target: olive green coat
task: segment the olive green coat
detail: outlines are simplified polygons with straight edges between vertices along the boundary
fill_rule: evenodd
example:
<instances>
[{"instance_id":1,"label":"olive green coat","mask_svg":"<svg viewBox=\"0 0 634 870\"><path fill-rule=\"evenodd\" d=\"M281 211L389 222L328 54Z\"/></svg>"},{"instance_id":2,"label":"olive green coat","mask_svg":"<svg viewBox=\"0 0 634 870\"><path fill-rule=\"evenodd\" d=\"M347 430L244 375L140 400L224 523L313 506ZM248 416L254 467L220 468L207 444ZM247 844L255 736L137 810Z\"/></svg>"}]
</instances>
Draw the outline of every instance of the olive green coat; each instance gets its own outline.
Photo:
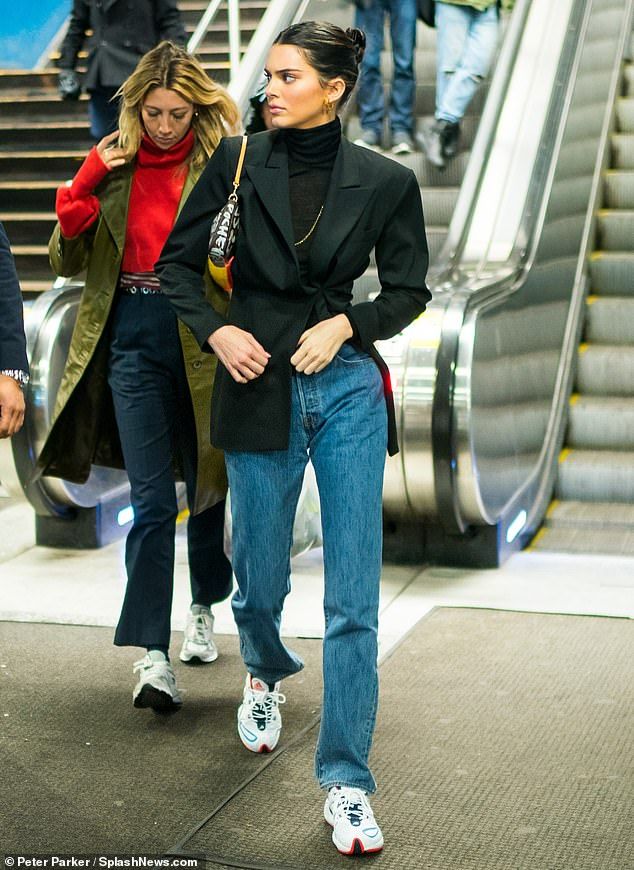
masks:
<instances>
[{"instance_id":1,"label":"olive green coat","mask_svg":"<svg viewBox=\"0 0 634 870\"><path fill-rule=\"evenodd\" d=\"M55 228L49 244L50 261L56 275L72 277L88 269L68 357L56 401L51 429L38 460L38 472L80 483L86 482L92 464L124 469L124 464L107 376L109 332L107 326L113 306L122 260L125 237L127 210L133 173L133 166L125 166L110 173L95 191L100 201L100 217L94 226L76 238L69 240L62 237L59 225ZM184 361L196 424L198 453L196 499L190 509L196 514L225 497L227 486L223 455L210 445L211 393L217 360L213 354L203 353L189 329L179 321L179 329ZM223 314L228 304L225 294L210 279L206 289L207 299ZM182 194L179 211L193 187L200 173L190 169Z\"/></svg>"}]
</instances>

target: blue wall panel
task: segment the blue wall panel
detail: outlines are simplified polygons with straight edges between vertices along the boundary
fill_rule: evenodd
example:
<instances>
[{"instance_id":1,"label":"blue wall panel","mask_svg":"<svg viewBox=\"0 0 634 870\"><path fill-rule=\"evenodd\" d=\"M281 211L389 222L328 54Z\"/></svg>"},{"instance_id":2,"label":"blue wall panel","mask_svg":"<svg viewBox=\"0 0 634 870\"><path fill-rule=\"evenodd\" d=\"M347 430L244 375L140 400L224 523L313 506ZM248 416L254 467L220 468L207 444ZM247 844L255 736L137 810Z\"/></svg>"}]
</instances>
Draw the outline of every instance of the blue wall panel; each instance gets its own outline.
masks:
<instances>
[{"instance_id":1,"label":"blue wall panel","mask_svg":"<svg viewBox=\"0 0 634 870\"><path fill-rule=\"evenodd\" d=\"M29 69L34 66L70 13L71 0L3 0L0 18L0 68L19 69Z\"/></svg>"}]
</instances>

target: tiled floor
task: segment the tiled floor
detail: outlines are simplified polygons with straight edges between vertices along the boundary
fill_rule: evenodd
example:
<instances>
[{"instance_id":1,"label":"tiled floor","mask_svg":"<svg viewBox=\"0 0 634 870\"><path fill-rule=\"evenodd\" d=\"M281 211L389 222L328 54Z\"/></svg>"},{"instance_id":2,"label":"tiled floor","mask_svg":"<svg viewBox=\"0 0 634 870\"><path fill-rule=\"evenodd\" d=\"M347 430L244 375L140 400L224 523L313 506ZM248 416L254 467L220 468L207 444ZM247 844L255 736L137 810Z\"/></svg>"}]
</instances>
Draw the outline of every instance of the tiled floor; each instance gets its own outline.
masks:
<instances>
[{"instance_id":1,"label":"tiled floor","mask_svg":"<svg viewBox=\"0 0 634 870\"><path fill-rule=\"evenodd\" d=\"M634 557L578 556L528 551L516 554L500 569L484 570L385 565L382 578L380 640L382 656L433 606L465 606L515 610L634 617ZM49 622L115 626L124 590L123 541L97 551L54 550L35 546L31 508L26 503L4 500L0 507L0 620ZM322 599L323 589L321 550L316 549L294 559L292 569L292 589L284 609L283 632L289 636L318 637L323 633ZM182 629L189 601L184 524L180 524L177 536L177 558L172 628ZM217 633L236 633L229 601L215 608Z\"/></svg>"}]
</instances>

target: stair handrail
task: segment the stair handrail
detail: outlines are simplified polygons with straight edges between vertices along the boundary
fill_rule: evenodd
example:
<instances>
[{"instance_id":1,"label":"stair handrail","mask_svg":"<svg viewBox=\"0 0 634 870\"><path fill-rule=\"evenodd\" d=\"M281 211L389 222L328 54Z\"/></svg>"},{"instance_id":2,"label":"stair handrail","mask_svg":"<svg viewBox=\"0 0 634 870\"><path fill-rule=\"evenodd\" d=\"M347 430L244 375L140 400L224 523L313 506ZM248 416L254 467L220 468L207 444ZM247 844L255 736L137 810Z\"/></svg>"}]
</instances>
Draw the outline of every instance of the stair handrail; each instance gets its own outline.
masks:
<instances>
[{"instance_id":1,"label":"stair handrail","mask_svg":"<svg viewBox=\"0 0 634 870\"><path fill-rule=\"evenodd\" d=\"M240 29L239 6L238 0L226 0L227 4L229 44L230 72L231 76L235 75L240 63ZM187 44L187 51L191 54L195 54L199 47L209 27L215 18L223 0L211 0L201 18Z\"/></svg>"}]
</instances>

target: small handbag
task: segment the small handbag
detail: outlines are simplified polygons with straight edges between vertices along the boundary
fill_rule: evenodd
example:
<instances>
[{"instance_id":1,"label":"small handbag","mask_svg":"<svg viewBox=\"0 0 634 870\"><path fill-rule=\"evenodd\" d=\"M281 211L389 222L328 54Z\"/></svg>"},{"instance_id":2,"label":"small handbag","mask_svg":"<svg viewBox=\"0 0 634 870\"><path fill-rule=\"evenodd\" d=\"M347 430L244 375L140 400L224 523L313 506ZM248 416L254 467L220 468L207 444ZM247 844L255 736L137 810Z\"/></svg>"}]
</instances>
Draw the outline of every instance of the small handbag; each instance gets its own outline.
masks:
<instances>
[{"instance_id":1,"label":"small handbag","mask_svg":"<svg viewBox=\"0 0 634 870\"><path fill-rule=\"evenodd\" d=\"M239 186L248 138L245 134L242 138L242 143L233 184L233 190L225 204L216 215L211 226L208 248L208 268L213 281L227 292L231 292L232 288L231 265L234 258L233 251L239 224L239 210L237 192Z\"/></svg>"}]
</instances>

